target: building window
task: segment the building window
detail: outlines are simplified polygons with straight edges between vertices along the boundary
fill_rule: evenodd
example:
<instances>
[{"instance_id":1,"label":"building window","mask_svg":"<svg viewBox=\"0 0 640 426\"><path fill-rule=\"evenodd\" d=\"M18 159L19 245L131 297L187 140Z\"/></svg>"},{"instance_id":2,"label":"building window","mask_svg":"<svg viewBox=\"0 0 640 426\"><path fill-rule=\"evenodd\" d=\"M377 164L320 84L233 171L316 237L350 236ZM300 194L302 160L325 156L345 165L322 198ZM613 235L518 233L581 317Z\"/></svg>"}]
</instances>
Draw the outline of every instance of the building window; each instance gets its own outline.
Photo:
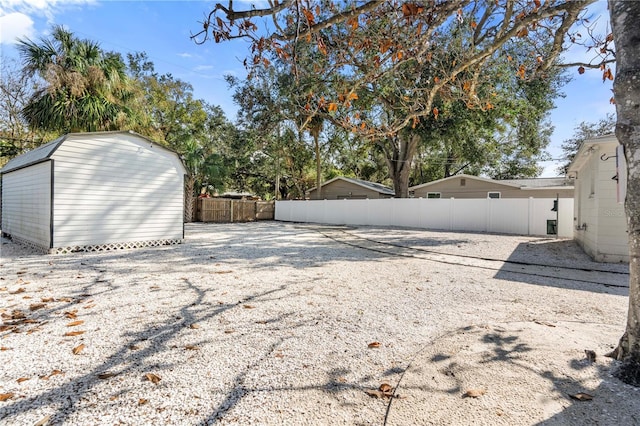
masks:
<instances>
[{"instance_id":1,"label":"building window","mask_svg":"<svg viewBox=\"0 0 640 426\"><path fill-rule=\"evenodd\" d=\"M501 193L499 192L488 192L488 198L493 199L497 199L501 198Z\"/></svg>"},{"instance_id":2,"label":"building window","mask_svg":"<svg viewBox=\"0 0 640 426\"><path fill-rule=\"evenodd\" d=\"M440 199L441 197L441 193L439 192L428 192L427 194L427 198L430 199Z\"/></svg>"},{"instance_id":3,"label":"building window","mask_svg":"<svg viewBox=\"0 0 640 426\"><path fill-rule=\"evenodd\" d=\"M466 186L466 180L465 178L461 178L460 181L460 186Z\"/></svg>"}]
</instances>

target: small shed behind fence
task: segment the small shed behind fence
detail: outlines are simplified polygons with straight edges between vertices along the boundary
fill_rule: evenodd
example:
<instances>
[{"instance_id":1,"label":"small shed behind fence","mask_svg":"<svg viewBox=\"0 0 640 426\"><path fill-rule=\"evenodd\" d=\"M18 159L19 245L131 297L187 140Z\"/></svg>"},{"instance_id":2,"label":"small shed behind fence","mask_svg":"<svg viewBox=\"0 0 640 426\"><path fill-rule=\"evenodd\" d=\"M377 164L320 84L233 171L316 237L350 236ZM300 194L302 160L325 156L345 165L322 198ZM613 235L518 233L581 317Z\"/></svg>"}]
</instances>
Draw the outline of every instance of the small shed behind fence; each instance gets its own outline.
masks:
<instances>
[{"instance_id":1,"label":"small shed behind fence","mask_svg":"<svg viewBox=\"0 0 640 426\"><path fill-rule=\"evenodd\" d=\"M11 160L0 171L2 182L2 233L17 241L51 253L61 253L75 251L94 251L151 246L181 242L184 237L183 211L184 201L184 177L186 170L177 154L134 132L96 132L68 134Z\"/></svg>"}]
</instances>

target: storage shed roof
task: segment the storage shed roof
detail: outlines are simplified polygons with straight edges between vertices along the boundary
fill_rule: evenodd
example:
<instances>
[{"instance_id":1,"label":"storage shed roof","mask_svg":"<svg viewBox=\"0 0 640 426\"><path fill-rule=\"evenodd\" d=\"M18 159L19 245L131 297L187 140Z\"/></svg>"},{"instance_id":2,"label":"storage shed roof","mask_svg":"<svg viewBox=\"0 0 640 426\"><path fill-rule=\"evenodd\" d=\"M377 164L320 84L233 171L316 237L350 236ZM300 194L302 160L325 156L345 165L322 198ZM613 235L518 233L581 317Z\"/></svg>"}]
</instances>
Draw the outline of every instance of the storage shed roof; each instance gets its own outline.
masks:
<instances>
[{"instance_id":1,"label":"storage shed roof","mask_svg":"<svg viewBox=\"0 0 640 426\"><path fill-rule=\"evenodd\" d=\"M145 140L158 146L160 145L148 138L133 131L109 131L107 132L75 133L66 134L56 139L30 151L16 157L7 162L4 167L0 170L0 174L4 174L18 169L26 167L48 160L55 152L62 143L69 138L77 136L98 135L130 134ZM167 148L161 147L177 156L178 154Z\"/></svg>"}]
</instances>

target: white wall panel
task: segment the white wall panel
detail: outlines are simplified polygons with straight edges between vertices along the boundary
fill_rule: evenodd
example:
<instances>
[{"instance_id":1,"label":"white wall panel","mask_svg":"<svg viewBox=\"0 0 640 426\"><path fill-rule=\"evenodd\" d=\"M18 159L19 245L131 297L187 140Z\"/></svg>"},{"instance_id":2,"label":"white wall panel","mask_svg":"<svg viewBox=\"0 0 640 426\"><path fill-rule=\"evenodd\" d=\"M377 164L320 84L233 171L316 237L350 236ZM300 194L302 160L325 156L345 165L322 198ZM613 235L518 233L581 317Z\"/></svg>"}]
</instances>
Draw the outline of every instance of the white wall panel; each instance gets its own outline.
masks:
<instances>
[{"instance_id":1,"label":"white wall panel","mask_svg":"<svg viewBox=\"0 0 640 426\"><path fill-rule=\"evenodd\" d=\"M123 134L103 134L95 136L89 135L67 139L52 156L55 162L54 173L54 247L145 241L183 238L183 170L174 154L133 135Z\"/></svg>"},{"instance_id":2,"label":"white wall panel","mask_svg":"<svg viewBox=\"0 0 640 426\"><path fill-rule=\"evenodd\" d=\"M2 194L2 231L10 235L30 242L44 249L48 249L50 245L51 185L51 162L47 161L42 163L14 171L3 175Z\"/></svg>"},{"instance_id":3,"label":"white wall panel","mask_svg":"<svg viewBox=\"0 0 640 426\"><path fill-rule=\"evenodd\" d=\"M391 199L345 200L276 201L275 220L285 221L350 225L399 226L442 230L486 232L528 235L547 235L547 220L556 220L556 211L551 211L554 199ZM560 199L559 224L558 232L560 237L572 238L573 210L573 199Z\"/></svg>"}]
</instances>

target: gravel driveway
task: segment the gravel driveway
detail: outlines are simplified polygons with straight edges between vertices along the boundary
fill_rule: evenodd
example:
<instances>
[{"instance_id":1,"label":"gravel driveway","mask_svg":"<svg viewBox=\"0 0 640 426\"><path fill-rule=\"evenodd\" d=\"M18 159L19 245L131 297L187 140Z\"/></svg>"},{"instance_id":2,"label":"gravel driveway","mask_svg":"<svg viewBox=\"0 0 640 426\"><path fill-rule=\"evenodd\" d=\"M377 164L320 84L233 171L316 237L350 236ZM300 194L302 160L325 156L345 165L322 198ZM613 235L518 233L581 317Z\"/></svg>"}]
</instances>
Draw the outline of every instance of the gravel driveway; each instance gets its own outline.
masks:
<instances>
[{"instance_id":1,"label":"gravel driveway","mask_svg":"<svg viewBox=\"0 0 640 426\"><path fill-rule=\"evenodd\" d=\"M151 249L53 256L38 255L10 242L1 246L0 309L4 323L0 335L0 423L9 424L254 424L429 424L535 424L540 422L572 424L560 416L575 404L557 388L557 380L578 380L595 390L606 380L610 363L600 358L621 335L627 310L627 266L595 264L571 241L527 237L435 232L408 229L327 227L271 222L243 224L187 224L185 244ZM486 396L462 399L467 383L441 389L427 384L440 372L450 379L458 370L432 370L443 354L463 356L442 346L443 338L460 336L447 347L452 348L467 338L460 332L467 327L470 339L481 336L477 331L499 327L523 330L538 327L532 338L564 343L567 361L584 359L585 344L598 353L598 368L578 363L560 378L543 376L545 360L531 373L550 386L551 403L501 404L498 415L493 406L514 393L513 388L485 383ZM473 419L454 412L466 403L465 413L479 413ZM638 393L624 407L638 410ZM426 419L419 414L429 409L440 414ZM586 409L598 421L599 405ZM560 329L567 333L557 341Z\"/></svg>"}]
</instances>

